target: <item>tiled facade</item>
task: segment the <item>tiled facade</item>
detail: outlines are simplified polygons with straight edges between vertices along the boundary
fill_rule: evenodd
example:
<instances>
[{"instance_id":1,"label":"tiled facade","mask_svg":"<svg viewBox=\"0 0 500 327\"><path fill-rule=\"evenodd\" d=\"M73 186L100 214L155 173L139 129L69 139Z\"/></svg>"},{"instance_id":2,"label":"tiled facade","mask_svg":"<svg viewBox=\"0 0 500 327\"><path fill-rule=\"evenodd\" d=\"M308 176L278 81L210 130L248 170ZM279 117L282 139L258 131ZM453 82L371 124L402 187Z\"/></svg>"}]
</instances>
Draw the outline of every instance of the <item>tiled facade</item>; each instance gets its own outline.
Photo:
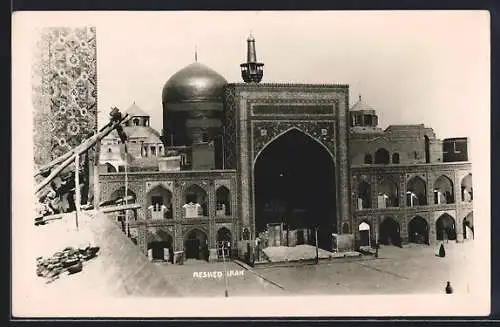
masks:
<instances>
[{"instance_id":1,"label":"tiled facade","mask_svg":"<svg viewBox=\"0 0 500 327\"><path fill-rule=\"evenodd\" d=\"M153 161L155 171L137 170L128 173L128 187L141 205L137 218L131 224L131 236L148 256L151 243L166 243L158 253L165 253L165 247L171 247L175 251L192 251L192 231L196 231L196 242L209 250L211 258L219 240L219 231L229 231L231 246L248 259L256 245L256 219L255 166L262 152L282 136L292 132L305 136L321 149L310 156L315 158L324 148L325 158L333 163L334 179L325 189L334 188L335 193L322 190L324 198L316 196L318 203L331 205L331 211L302 210L310 216L318 212L317 217L325 217L327 227L335 226L323 232L331 236L330 232L348 234L346 238L361 242L360 223L368 223L373 242L377 242L390 221L401 243L414 241L416 236L414 218L418 216L420 225L425 224L426 243L432 243L441 238L445 227L455 229L457 242L463 239L462 224L466 216L472 230L472 201L462 199L463 181L467 180L468 195L472 198L471 165L467 158L459 162L443 162L443 143L436 136L433 130L423 125L393 125L384 130L378 128L378 117L375 110L364 103L361 99L349 110L349 86L333 84L305 84L227 83L222 76L204 65L193 63L172 76L164 86L162 98L164 114L163 137L165 156L170 152L170 158L157 159L174 162L174 158L186 158L187 162L174 168L164 164L164 171ZM115 199L125 182L125 173L117 172L100 174L101 200ZM217 190L223 187L230 193L230 214L221 214ZM188 199L187 192L194 186L199 194L194 202ZM152 191L161 193L162 201L153 203ZM325 177L332 169L329 165L314 182ZM308 160L298 171L307 175ZM190 218L186 217L194 205L196 214ZM443 223L445 213L447 225L437 228L437 222ZM272 212L282 223L286 218ZM310 192L314 190L298 188L300 192ZM414 236L409 235L409 225ZM288 160L298 160L295 156Z\"/></svg>"},{"instance_id":2,"label":"tiled facade","mask_svg":"<svg viewBox=\"0 0 500 327\"><path fill-rule=\"evenodd\" d=\"M350 189L348 147L348 86L344 85L262 84L257 85L241 84L229 84L225 89L226 99L225 105L226 113L225 121L228 122L226 132L230 140L226 151L226 161L232 167L237 167L237 174L239 183L240 207L242 230L248 230L251 240L255 239L254 183L253 168L256 160L261 150L281 135L292 129L296 129L311 137L328 149L335 162L337 199L331 199L337 203L337 225L345 223L351 224L349 200Z\"/></svg>"},{"instance_id":3,"label":"tiled facade","mask_svg":"<svg viewBox=\"0 0 500 327\"><path fill-rule=\"evenodd\" d=\"M128 191L135 195L142 208L138 212L137 219L130 222L131 236L136 239L139 247L146 253L148 243L153 240L160 230L172 238L174 251L183 251L186 234L192 230L197 229L205 233L207 237L209 248L215 248L216 236L220 228L225 227L230 231L233 238L237 239L239 217L237 207L237 187L235 171L228 170L224 171L188 172L140 172L128 173ZM183 214L183 208L186 189L192 185L197 185L207 193L208 199L208 212L203 216L188 218ZM152 217L147 208L152 204L148 202L148 193L157 187L163 188L171 193L173 214L172 218L158 217ZM100 174L101 193L101 201L113 198L113 193L123 188L125 180L125 173ZM221 185L229 189L231 204L231 215L216 215L216 191Z\"/></svg>"},{"instance_id":4,"label":"tiled facade","mask_svg":"<svg viewBox=\"0 0 500 327\"><path fill-rule=\"evenodd\" d=\"M471 174L471 163L449 163L447 164L394 165L355 166L351 167L353 188L352 207L356 227L363 222L369 223L373 232L372 238L376 240L379 233L379 225L388 217L394 219L399 225L401 238L403 243L409 242L408 226L411 220L417 216L425 219L429 227L429 240L431 244L436 242L436 221L444 214L450 215L455 221L457 241L463 241L463 220L473 212L473 203L462 199L461 184L464 178ZM389 178L398 184L399 207L377 208L377 189L382 178ZM421 178L425 183L427 203L423 205L410 206L406 197L408 183L415 177ZM440 176L445 176L452 182L454 199L453 203L444 204L435 204L434 191L434 183ZM371 208L358 209L357 205L358 193L358 186L363 180L370 185L371 193ZM359 238L359 230L356 236Z\"/></svg>"}]
</instances>

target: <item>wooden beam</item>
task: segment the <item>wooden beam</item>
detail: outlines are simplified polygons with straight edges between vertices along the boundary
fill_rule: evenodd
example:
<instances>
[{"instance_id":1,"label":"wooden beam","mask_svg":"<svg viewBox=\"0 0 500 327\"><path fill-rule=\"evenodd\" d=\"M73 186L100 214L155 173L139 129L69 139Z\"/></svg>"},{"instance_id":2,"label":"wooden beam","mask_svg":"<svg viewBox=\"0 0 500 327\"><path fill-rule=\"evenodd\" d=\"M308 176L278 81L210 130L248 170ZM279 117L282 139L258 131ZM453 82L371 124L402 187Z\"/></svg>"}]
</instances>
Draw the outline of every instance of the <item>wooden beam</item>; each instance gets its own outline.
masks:
<instances>
[{"instance_id":1,"label":"wooden beam","mask_svg":"<svg viewBox=\"0 0 500 327\"><path fill-rule=\"evenodd\" d=\"M109 213L118 211L131 210L137 209L141 208L141 205L137 203L132 203L130 204L125 205L113 206L101 207L99 211L103 213Z\"/></svg>"},{"instance_id":2,"label":"wooden beam","mask_svg":"<svg viewBox=\"0 0 500 327\"><path fill-rule=\"evenodd\" d=\"M47 185L65 168L71 164L74 160L76 155L79 155L84 152L88 150L90 147L99 142L106 136L113 131L116 127L132 118L127 113L121 120L112 124L106 128L100 133L93 136L73 150L72 154L62 163L59 167L52 171L50 175L36 187L35 192L37 193Z\"/></svg>"}]
</instances>

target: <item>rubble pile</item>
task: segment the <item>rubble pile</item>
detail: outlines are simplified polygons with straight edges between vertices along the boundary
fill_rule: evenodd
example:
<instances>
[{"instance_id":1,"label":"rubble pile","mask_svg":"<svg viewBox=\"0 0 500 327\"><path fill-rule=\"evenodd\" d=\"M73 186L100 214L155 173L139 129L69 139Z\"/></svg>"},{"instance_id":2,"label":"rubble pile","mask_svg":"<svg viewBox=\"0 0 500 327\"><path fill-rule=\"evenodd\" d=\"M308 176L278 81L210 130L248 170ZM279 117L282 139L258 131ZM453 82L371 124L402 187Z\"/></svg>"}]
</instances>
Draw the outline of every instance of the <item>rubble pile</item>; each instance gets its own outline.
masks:
<instances>
[{"instance_id":1,"label":"rubble pile","mask_svg":"<svg viewBox=\"0 0 500 327\"><path fill-rule=\"evenodd\" d=\"M60 277L60 275L66 272L69 276L82 271L83 267L83 262L95 258L100 248L98 247L93 247L89 245L85 248L80 248L76 249L72 247L66 247L63 251L57 252L51 257L47 258L39 257L37 259L37 268L36 272L39 277L48 278L47 283L52 282Z\"/></svg>"}]
</instances>

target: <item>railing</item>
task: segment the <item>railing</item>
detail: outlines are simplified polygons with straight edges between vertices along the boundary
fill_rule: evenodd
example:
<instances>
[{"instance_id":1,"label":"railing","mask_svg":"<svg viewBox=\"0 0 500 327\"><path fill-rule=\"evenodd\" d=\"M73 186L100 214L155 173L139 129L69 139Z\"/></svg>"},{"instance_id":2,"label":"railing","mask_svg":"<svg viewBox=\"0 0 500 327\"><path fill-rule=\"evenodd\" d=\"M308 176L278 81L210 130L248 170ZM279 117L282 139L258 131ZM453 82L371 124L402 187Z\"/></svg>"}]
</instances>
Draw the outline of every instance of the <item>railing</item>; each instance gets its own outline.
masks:
<instances>
[{"instance_id":1,"label":"railing","mask_svg":"<svg viewBox=\"0 0 500 327\"><path fill-rule=\"evenodd\" d=\"M160 220L171 219L172 217L172 215L167 211L158 211L147 209L146 212L146 220Z\"/></svg>"}]
</instances>

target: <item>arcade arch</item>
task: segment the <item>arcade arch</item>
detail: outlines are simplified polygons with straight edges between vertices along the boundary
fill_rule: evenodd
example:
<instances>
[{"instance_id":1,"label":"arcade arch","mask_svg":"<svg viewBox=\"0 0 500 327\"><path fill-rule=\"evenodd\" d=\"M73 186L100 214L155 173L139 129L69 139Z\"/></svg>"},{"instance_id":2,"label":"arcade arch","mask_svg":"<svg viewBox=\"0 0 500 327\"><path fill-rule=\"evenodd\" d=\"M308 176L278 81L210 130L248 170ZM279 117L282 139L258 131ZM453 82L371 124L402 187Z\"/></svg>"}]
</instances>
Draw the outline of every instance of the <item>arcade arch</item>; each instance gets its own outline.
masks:
<instances>
[{"instance_id":1,"label":"arcade arch","mask_svg":"<svg viewBox=\"0 0 500 327\"><path fill-rule=\"evenodd\" d=\"M216 191L216 216L230 216L231 214L231 201L230 192L228 188L224 186L220 186Z\"/></svg>"},{"instance_id":2,"label":"arcade arch","mask_svg":"<svg viewBox=\"0 0 500 327\"><path fill-rule=\"evenodd\" d=\"M171 191L162 186L163 185L158 185L153 188L147 193L147 207L150 212L152 219L169 219L173 218L173 214L172 195Z\"/></svg>"},{"instance_id":3,"label":"arcade arch","mask_svg":"<svg viewBox=\"0 0 500 327\"><path fill-rule=\"evenodd\" d=\"M335 186L335 167L332 155L327 148L309 135L294 127L270 142L259 154L254 164L255 215L256 235L266 230L269 224L285 224L289 230L307 229L311 231L318 227L318 239L319 247L328 250L332 250L332 233L336 232L336 205Z\"/></svg>"},{"instance_id":4,"label":"arcade arch","mask_svg":"<svg viewBox=\"0 0 500 327\"><path fill-rule=\"evenodd\" d=\"M368 222L364 221L362 221L358 226L359 235L360 239L359 242L359 246L370 246L371 244L371 236L372 238L371 231L371 226Z\"/></svg>"},{"instance_id":5,"label":"arcade arch","mask_svg":"<svg viewBox=\"0 0 500 327\"><path fill-rule=\"evenodd\" d=\"M185 191L185 203L183 207L184 211L184 216L188 218L192 217L203 216L208 216L208 196L206 190L196 184L191 184Z\"/></svg>"},{"instance_id":6,"label":"arcade arch","mask_svg":"<svg viewBox=\"0 0 500 327\"><path fill-rule=\"evenodd\" d=\"M455 219L448 214L444 213L437 219L436 224L436 239L440 241L452 240L456 240L456 228Z\"/></svg>"},{"instance_id":7,"label":"arcade arch","mask_svg":"<svg viewBox=\"0 0 500 327\"><path fill-rule=\"evenodd\" d=\"M469 174L464 177L461 182L461 197L463 202L472 202L473 200L473 191L472 178L472 174L469 173Z\"/></svg>"},{"instance_id":8,"label":"arcade arch","mask_svg":"<svg viewBox=\"0 0 500 327\"><path fill-rule=\"evenodd\" d=\"M107 161L104 165L106 168L106 172L109 173L116 173L117 171L117 169L113 165L108 162Z\"/></svg>"},{"instance_id":9,"label":"arcade arch","mask_svg":"<svg viewBox=\"0 0 500 327\"><path fill-rule=\"evenodd\" d=\"M454 194L453 183L449 177L442 175L435 180L434 185L434 204L449 204L454 203Z\"/></svg>"},{"instance_id":10,"label":"arcade arch","mask_svg":"<svg viewBox=\"0 0 500 327\"><path fill-rule=\"evenodd\" d=\"M411 207L421 205L427 205L426 184L424 180L418 176L415 176L409 180L407 184L407 196L406 198L407 202L407 206Z\"/></svg>"},{"instance_id":11,"label":"arcade arch","mask_svg":"<svg viewBox=\"0 0 500 327\"><path fill-rule=\"evenodd\" d=\"M379 148L375 153L375 164L389 164L390 162L389 163L390 158L389 151L384 148Z\"/></svg>"},{"instance_id":12,"label":"arcade arch","mask_svg":"<svg viewBox=\"0 0 500 327\"><path fill-rule=\"evenodd\" d=\"M153 232L148 231L146 236L147 240L148 256L150 260L157 261L162 261L173 262L173 237L167 232L160 229Z\"/></svg>"},{"instance_id":13,"label":"arcade arch","mask_svg":"<svg viewBox=\"0 0 500 327\"><path fill-rule=\"evenodd\" d=\"M466 239L474 239L474 227L473 216L473 212L470 212L463 220L463 238Z\"/></svg>"},{"instance_id":14,"label":"arcade arch","mask_svg":"<svg viewBox=\"0 0 500 327\"><path fill-rule=\"evenodd\" d=\"M392 245L401 246L400 225L394 219L390 217L386 217L382 222L379 227L379 243L386 245Z\"/></svg>"},{"instance_id":15,"label":"arcade arch","mask_svg":"<svg viewBox=\"0 0 500 327\"><path fill-rule=\"evenodd\" d=\"M231 256L232 236L232 235L229 229L225 227L223 227L218 230L217 235L217 253L219 258L222 258L223 254L225 258L229 258Z\"/></svg>"},{"instance_id":16,"label":"arcade arch","mask_svg":"<svg viewBox=\"0 0 500 327\"><path fill-rule=\"evenodd\" d=\"M358 211L360 209L372 208L371 199L371 188L370 184L365 181L361 181L358 185L357 192L358 198L357 207Z\"/></svg>"},{"instance_id":17,"label":"arcade arch","mask_svg":"<svg viewBox=\"0 0 500 327\"><path fill-rule=\"evenodd\" d=\"M411 219L408 225L408 238L409 242L413 243L424 244L429 244L429 226L426 220L420 216L416 216Z\"/></svg>"},{"instance_id":18,"label":"arcade arch","mask_svg":"<svg viewBox=\"0 0 500 327\"><path fill-rule=\"evenodd\" d=\"M207 234L203 231L196 228L191 230L186 234L184 242L185 255L186 259L193 259L209 261L208 260L209 253L208 248L208 239Z\"/></svg>"},{"instance_id":19,"label":"arcade arch","mask_svg":"<svg viewBox=\"0 0 500 327\"><path fill-rule=\"evenodd\" d=\"M399 190L397 184L391 180L386 178L381 181L378 186L378 203L377 208L399 207Z\"/></svg>"}]
</instances>

